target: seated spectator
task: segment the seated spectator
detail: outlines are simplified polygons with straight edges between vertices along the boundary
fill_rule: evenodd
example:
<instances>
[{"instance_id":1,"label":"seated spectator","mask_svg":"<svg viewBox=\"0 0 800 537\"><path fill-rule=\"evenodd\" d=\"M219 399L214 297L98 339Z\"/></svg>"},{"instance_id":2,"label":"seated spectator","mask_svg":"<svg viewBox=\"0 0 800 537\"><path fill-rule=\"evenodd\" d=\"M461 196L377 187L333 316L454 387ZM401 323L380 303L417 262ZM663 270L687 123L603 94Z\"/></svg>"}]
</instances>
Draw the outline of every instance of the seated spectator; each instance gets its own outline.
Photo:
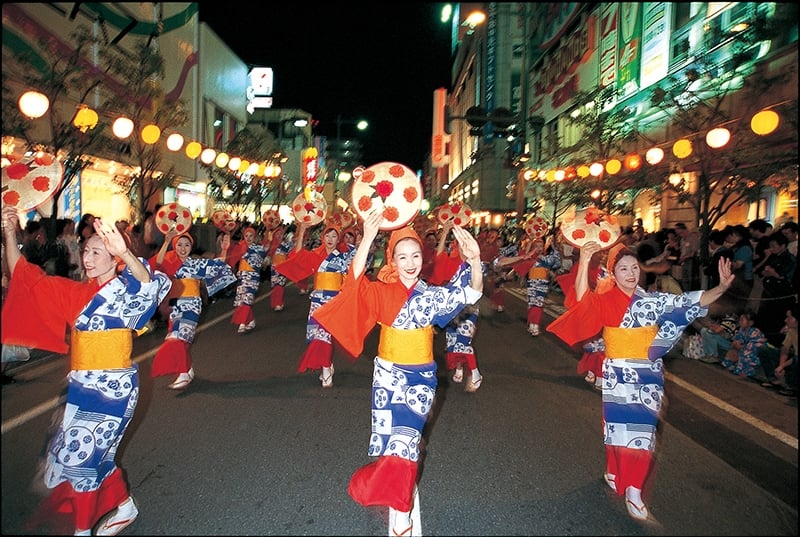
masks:
<instances>
[{"instance_id":1,"label":"seated spectator","mask_svg":"<svg viewBox=\"0 0 800 537\"><path fill-rule=\"evenodd\" d=\"M766 344L766 338L762 331L755 326L755 315L750 309L740 314L738 328L732 342L731 347L722 361L721 365L738 376L754 378L760 365L760 361L757 350Z\"/></svg>"},{"instance_id":2,"label":"seated spectator","mask_svg":"<svg viewBox=\"0 0 800 537\"><path fill-rule=\"evenodd\" d=\"M785 336L780 349L768 343L760 349L759 354L767 380L761 384L765 387L782 389L783 395L796 395L797 387L797 361L798 357L797 334L797 303L786 311L785 323L782 332Z\"/></svg>"},{"instance_id":3,"label":"seated spectator","mask_svg":"<svg viewBox=\"0 0 800 537\"><path fill-rule=\"evenodd\" d=\"M717 363L721 362L721 358L720 353L725 354L731 347L737 328L738 320L736 314L730 313L724 316L719 322L711 321L701 328L700 332L703 344L703 349L704 355L700 360L706 363Z\"/></svg>"}]
</instances>

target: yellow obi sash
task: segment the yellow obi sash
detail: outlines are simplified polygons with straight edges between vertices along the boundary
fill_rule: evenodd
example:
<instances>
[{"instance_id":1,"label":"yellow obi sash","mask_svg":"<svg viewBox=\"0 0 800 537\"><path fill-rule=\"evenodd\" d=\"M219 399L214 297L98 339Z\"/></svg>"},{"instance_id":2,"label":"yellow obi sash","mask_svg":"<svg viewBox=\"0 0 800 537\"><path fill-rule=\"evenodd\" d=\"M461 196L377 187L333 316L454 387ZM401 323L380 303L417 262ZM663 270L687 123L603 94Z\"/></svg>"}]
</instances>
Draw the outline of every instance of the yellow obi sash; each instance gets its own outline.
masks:
<instances>
[{"instance_id":1,"label":"yellow obi sash","mask_svg":"<svg viewBox=\"0 0 800 537\"><path fill-rule=\"evenodd\" d=\"M533 267L529 270L528 279L548 279L548 270L543 267Z\"/></svg>"},{"instance_id":2,"label":"yellow obi sash","mask_svg":"<svg viewBox=\"0 0 800 537\"><path fill-rule=\"evenodd\" d=\"M245 259L241 259L239 263L239 270L242 271L247 271L254 272L255 270Z\"/></svg>"},{"instance_id":3,"label":"yellow obi sash","mask_svg":"<svg viewBox=\"0 0 800 537\"><path fill-rule=\"evenodd\" d=\"M394 328L390 326L381 325L378 349L378 356L392 362L407 365L423 365L433 362L433 330L432 326L408 330Z\"/></svg>"},{"instance_id":4,"label":"yellow obi sash","mask_svg":"<svg viewBox=\"0 0 800 537\"><path fill-rule=\"evenodd\" d=\"M70 360L70 369L77 370L119 369L131 367L131 361L133 334L132 330L126 328L101 331L71 331Z\"/></svg>"},{"instance_id":5,"label":"yellow obi sash","mask_svg":"<svg viewBox=\"0 0 800 537\"><path fill-rule=\"evenodd\" d=\"M187 297L200 297L200 279L184 278L182 279L174 279L169 293L168 298Z\"/></svg>"},{"instance_id":6,"label":"yellow obi sash","mask_svg":"<svg viewBox=\"0 0 800 537\"><path fill-rule=\"evenodd\" d=\"M603 332L603 337L605 344L605 349L606 357L612 359L616 358L637 359L648 359L648 350L656 336L658 331L657 325L643 327L627 328L604 327Z\"/></svg>"},{"instance_id":7,"label":"yellow obi sash","mask_svg":"<svg viewBox=\"0 0 800 537\"><path fill-rule=\"evenodd\" d=\"M283 262L287 260L287 255L282 253L276 253L272 258L272 265L276 265Z\"/></svg>"},{"instance_id":8,"label":"yellow obi sash","mask_svg":"<svg viewBox=\"0 0 800 537\"><path fill-rule=\"evenodd\" d=\"M333 272L316 272L314 279L314 290L331 291L340 291L344 277L344 274Z\"/></svg>"}]
</instances>

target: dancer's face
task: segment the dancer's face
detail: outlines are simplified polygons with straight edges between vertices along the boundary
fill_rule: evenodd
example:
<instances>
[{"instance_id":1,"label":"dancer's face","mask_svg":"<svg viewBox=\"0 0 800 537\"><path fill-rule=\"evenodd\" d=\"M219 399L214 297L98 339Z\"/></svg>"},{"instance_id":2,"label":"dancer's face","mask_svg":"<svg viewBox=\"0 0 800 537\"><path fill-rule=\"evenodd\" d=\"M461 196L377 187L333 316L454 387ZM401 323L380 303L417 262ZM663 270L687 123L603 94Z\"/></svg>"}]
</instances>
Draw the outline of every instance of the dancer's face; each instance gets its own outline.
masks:
<instances>
[{"instance_id":1,"label":"dancer's face","mask_svg":"<svg viewBox=\"0 0 800 537\"><path fill-rule=\"evenodd\" d=\"M408 287L416 283L422 267L423 260L421 246L419 242L412 238L407 238L398 242L394 248L393 259L397 269L399 279Z\"/></svg>"}]
</instances>

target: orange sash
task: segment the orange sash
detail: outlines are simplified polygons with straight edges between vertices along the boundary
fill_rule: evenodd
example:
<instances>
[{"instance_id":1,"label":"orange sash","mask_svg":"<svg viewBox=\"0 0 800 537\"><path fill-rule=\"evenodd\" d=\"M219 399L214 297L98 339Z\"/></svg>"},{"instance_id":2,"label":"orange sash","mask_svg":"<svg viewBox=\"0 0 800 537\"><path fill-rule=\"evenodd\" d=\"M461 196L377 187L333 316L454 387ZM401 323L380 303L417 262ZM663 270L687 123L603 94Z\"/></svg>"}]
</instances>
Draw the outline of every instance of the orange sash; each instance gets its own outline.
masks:
<instances>
[{"instance_id":1,"label":"orange sash","mask_svg":"<svg viewBox=\"0 0 800 537\"><path fill-rule=\"evenodd\" d=\"M314 290L331 291L340 291L344 277L344 274L333 272L316 272L314 278Z\"/></svg>"},{"instance_id":2,"label":"orange sash","mask_svg":"<svg viewBox=\"0 0 800 537\"><path fill-rule=\"evenodd\" d=\"M118 369L131 367L131 361L133 333L130 329L112 329L103 331L82 331L72 330L71 334L70 357L70 369L75 370L85 370Z\"/></svg>"},{"instance_id":3,"label":"orange sash","mask_svg":"<svg viewBox=\"0 0 800 537\"><path fill-rule=\"evenodd\" d=\"M658 331L657 325L643 327L627 328L603 327L603 338L605 342L606 351L606 357L612 359L616 358L633 359L648 359L648 350L656 336Z\"/></svg>"},{"instance_id":4,"label":"orange sash","mask_svg":"<svg viewBox=\"0 0 800 537\"><path fill-rule=\"evenodd\" d=\"M390 326L381 325L378 349L378 356L392 362L407 365L420 365L427 364L433 361L433 327L429 326L413 330L397 329Z\"/></svg>"}]
</instances>

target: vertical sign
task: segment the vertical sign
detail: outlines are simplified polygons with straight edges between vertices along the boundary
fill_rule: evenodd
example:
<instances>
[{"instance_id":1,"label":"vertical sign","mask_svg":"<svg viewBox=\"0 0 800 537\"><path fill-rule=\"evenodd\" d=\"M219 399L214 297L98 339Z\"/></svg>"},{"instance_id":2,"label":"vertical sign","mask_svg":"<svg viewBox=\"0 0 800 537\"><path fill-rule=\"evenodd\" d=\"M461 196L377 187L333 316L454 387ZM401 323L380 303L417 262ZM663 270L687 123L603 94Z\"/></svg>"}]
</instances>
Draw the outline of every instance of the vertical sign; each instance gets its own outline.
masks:
<instances>
[{"instance_id":1,"label":"vertical sign","mask_svg":"<svg viewBox=\"0 0 800 537\"><path fill-rule=\"evenodd\" d=\"M487 21L486 64L486 83L485 106L487 113L491 113L495 107L496 62L497 62L497 3L490 3ZM493 138L493 127L490 121L484 127L484 137L487 143L491 142Z\"/></svg>"},{"instance_id":2,"label":"vertical sign","mask_svg":"<svg viewBox=\"0 0 800 537\"><path fill-rule=\"evenodd\" d=\"M445 88L439 88L434 90L433 97L432 139L431 150L431 165L435 168L441 167L449 163L449 158L446 145L450 138L446 133L446 122L447 92Z\"/></svg>"},{"instance_id":3,"label":"vertical sign","mask_svg":"<svg viewBox=\"0 0 800 537\"><path fill-rule=\"evenodd\" d=\"M620 91L620 100L637 92L639 84L641 53L641 11L643 3L625 2L619 4L618 58L617 81L617 86Z\"/></svg>"},{"instance_id":4,"label":"vertical sign","mask_svg":"<svg viewBox=\"0 0 800 537\"><path fill-rule=\"evenodd\" d=\"M617 47L616 38L617 34L618 4L614 3L608 3L603 5L600 15L600 53L599 57L600 81L600 87L604 88L615 85Z\"/></svg>"},{"instance_id":5,"label":"vertical sign","mask_svg":"<svg viewBox=\"0 0 800 537\"><path fill-rule=\"evenodd\" d=\"M669 2L646 2L643 6L642 59L641 64L641 77L640 84L642 90L667 76L669 63L669 49L670 23L671 15Z\"/></svg>"}]
</instances>

